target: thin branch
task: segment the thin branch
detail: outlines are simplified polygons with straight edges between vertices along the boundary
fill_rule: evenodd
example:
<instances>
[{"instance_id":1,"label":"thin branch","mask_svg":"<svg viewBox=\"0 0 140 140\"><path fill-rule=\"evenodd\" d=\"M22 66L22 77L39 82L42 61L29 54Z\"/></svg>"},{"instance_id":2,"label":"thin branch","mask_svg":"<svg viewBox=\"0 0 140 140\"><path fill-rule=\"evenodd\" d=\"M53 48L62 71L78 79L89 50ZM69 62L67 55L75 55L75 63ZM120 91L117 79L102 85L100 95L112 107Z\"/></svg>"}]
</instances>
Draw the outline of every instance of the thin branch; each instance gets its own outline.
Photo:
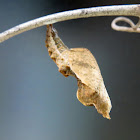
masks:
<instances>
[{"instance_id":1,"label":"thin branch","mask_svg":"<svg viewBox=\"0 0 140 140\"><path fill-rule=\"evenodd\" d=\"M116 16L120 15L129 16L133 16L140 17L140 5L136 4L134 5L125 5L111 6L97 7L81 9L74 10L63 12L58 13L42 17L32 20L14 27L8 30L1 33L0 36L0 42L2 42L14 36L26 31L39 27L44 25L51 24L58 22L63 21L74 19L83 18L93 17L102 16Z\"/></svg>"},{"instance_id":2,"label":"thin branch","mask_svg":"<svg viewBox=\"0 0 140 140\"><path fill-rule=\"evenodd\" d=\"M140 27L139 29L140 23L140 19L136 25L132 22L133 21L128 18L124 17L119 17L117 18L116 18L112 21L111 26L114 30L120 31L133 32L140 33ZM122 21L123 21L129 24L130 26L131 27L121 26L117 25L116 23L121 21Z\"/></svg>"}]
</instances>

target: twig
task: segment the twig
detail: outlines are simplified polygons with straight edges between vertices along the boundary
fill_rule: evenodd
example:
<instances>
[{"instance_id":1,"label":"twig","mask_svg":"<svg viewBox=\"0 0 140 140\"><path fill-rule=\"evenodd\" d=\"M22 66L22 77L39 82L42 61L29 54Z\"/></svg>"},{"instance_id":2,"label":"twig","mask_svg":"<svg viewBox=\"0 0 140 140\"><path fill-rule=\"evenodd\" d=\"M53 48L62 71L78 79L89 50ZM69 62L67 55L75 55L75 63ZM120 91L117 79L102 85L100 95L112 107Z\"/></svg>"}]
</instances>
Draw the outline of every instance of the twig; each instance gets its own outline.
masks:
<instances>
[{"instance_id":1,"label":"twig","mask_svg":"<svg viewBox=\"0 0 140 140\"><path fill-rule=\"evenodd\" d=\"M63 21L74 19L83 18L91 17L104 16L116 16L120 15L129 16L133 16L140 17L140 5L138 4L134 4L136 5L125 5L111 6L97 7L81 9L74 10L70 11L62 12L46 16L35 19L19 25L12 28L8 30L1 33L0 36L0 42L2 42L14 36L26 31L39 27L44 25L51 24L58 22Z\"/></svg>"},{"instance_id":2,"label":"twig","mask_svg":"<svg viewBox=\"0 0 140 140\"><path fill-rule=\"evenodd\" d=\"M120 31L133 32L140 33L140 27L139 29L140 23L140 19L136 25L132 22L133 21L128 18L124 17L119 17L117 18L116 18L112 21L111 26L114 30ZM119 22L122 21L123 21L129 24L130 26L131 27L120 26L115 23Z\"/></svg>"}]
</instances>

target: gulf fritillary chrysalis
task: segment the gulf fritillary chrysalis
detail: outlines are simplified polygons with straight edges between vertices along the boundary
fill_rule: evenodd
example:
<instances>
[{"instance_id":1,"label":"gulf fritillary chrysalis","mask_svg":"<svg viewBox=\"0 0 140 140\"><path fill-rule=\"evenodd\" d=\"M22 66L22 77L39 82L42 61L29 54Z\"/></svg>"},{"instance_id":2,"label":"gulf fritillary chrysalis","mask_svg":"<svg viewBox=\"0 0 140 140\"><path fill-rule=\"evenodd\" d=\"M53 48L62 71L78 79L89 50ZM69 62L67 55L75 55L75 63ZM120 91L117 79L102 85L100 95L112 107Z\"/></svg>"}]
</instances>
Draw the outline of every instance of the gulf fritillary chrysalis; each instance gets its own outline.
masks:
<instances>
[{"instance_id":1,"label":"gulf fritillary chrysalis","mask_svg":"<svg viewBox=\"0 0 140 140\"><path fill-rule=\"evenodd\" d=\"M85 48L75 48L69 49L62 41L59 37L56 30L51 26L53 25L47 25L46 45L48 49L49 54L58 67L60 72L66 77L70 75L75 77L77 80L78 84L77 97L78 99L83 105L88 106L92 106L94 105L98 112L98 113L102 114L104 118L110 119L110 115L109 114L112 107L111 102L104 84L103 77L102 79L101 73L95 58L89 50Z\"/></svg>"}]
</instances>

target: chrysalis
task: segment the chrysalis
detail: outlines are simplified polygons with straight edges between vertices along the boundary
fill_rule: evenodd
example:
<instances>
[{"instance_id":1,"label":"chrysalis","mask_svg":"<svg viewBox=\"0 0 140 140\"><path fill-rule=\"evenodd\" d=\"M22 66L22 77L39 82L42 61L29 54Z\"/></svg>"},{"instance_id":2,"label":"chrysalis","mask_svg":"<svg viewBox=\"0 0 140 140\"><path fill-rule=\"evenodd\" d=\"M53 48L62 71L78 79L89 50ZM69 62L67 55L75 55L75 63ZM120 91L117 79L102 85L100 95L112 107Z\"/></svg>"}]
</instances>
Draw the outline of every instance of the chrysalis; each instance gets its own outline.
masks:
<instances>
[{"instance_id":1,"label":"chrysalis","mask_svg":"<svg viewBox=\"0 0 140 140\"><path fill-rule=\"evenodd\" d=\"M70 75L75 77L77 80L78 84L77 97L78 99L83 105L88 106L92 106L94 105L98 112L98 113L102 114L104 118L110 119L109 112L110 114L111 106L112 108L111 102L105 87L101 73L95 58L89 50L85 48L75 48L69 49L62 41L59 37L56 30L51 26L53 25L47 25L46 48L47 46L48 50L50 56L57 65L59 69L59 73L60 72L66 77Z\"/></svg>"}]
</instances>

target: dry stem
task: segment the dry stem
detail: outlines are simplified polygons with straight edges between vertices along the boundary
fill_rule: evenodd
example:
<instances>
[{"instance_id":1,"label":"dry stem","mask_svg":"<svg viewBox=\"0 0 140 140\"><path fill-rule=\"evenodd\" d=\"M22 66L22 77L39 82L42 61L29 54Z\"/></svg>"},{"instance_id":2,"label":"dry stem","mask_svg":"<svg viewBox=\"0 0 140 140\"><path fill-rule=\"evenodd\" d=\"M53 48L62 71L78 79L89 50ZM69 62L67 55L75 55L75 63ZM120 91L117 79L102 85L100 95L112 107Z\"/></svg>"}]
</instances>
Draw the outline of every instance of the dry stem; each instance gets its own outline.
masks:
<instances>
[{"instance_id":1,"label":"dry stem","mask_svg":"<svg viewBox=\"0 0 140 140\"><path fill-rule=\"evenodd\" d=\"M12 28L8 30L1 33L0 34L0 42L2 42L14 36L26 31L39 27L44 25L51 24L58 22L63 21L74 19L83 18L93 17L102 16L116 16L120 15L129 16L133 16L140 17L140 5L138 4L134 4L136 5L125 5L111 6L97 7L81 9L74 10L62 12L54 14L49 15L32 20L19 25ZM119 27L116 24L117 21L115 20L112 24L113 29L115 29L121 31L128 31L128 32L132 31L139 32L140 30L135 27L139 27L139 22L133 29L133 24L130 22L132 26L131 25L131 30L130 28L122 27L117 28Z\"/></svg>"}]
</instances>

